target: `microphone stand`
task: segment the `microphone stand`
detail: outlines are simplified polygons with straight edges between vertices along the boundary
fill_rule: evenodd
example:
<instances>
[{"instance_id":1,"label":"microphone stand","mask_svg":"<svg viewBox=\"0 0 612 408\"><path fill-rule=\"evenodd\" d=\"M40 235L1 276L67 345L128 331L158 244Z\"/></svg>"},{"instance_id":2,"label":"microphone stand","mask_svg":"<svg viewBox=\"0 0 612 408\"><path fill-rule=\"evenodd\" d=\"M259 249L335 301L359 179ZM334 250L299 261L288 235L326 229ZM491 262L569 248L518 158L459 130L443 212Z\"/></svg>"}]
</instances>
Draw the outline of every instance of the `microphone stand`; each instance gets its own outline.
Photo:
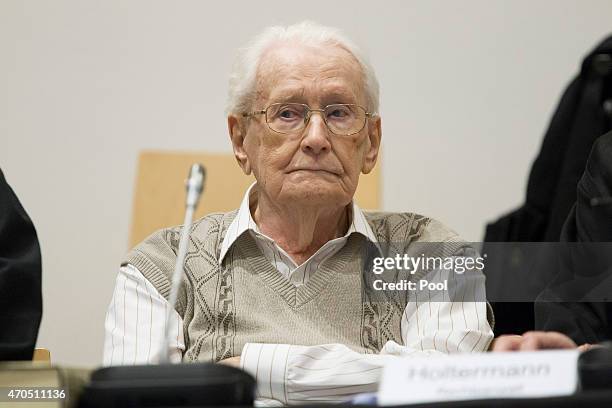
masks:
<instances>
[{"instance_id":1,"label":"microphone stand","mask_svg":"<svg viewBox=\"0 0 612 408\"><path fill-rule=\"evenodd\" d=\"M175 309L177 302L178 294L184 274L184 264L189 241L189 236L192 224L194 214L204 187L204 183L206 174L203 166L199 164L193 164L190 170L189 176L186 182L187 197L186 198L186 207L184 221L180 236L177 257L173 274L169 302L170 306L167 310L165 320L164 332L161 352L160 357L160 363L170 363L170 318Z\"/></svg>"}]
</instances>

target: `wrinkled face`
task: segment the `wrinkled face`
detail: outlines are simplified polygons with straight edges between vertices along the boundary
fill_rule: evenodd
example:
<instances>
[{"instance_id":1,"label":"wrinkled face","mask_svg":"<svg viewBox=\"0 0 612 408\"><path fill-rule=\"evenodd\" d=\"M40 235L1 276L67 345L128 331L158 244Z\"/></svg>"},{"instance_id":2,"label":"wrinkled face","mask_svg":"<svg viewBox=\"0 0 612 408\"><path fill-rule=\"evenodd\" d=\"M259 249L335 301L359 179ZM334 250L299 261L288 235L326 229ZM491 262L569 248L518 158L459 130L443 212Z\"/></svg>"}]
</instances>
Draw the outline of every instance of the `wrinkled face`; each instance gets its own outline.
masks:
<instances>
[{"instance_id":1,"label":"wrinkled face","mask_svg":"<svg viewBox=\"0 0 612 408\"><path fill-rule=\"evenodd\" d=\"M355 193L361 172L368 173L374 167L380 142L380 121L378 117L368 119L365 127L358 133L348 136L335 135L328 130L321 113L313 113L306 128L294 134L279 134L269 129L264 115L258 115L247 119L234 116L227 118L235 154L245 173L253 172L259 185L272 200L282 205L294 203L305 206L347 205ZM364 91L363 76L359 64L349 52L337 46L311 46L291 44L283 44L271 48L265 53L258 69L257 98L251 110L262 110L274 103L291 102L306 104L313 109L320 109L330 104L347 103L360 105L369 110Z\"/></svg>"}]
</instances>

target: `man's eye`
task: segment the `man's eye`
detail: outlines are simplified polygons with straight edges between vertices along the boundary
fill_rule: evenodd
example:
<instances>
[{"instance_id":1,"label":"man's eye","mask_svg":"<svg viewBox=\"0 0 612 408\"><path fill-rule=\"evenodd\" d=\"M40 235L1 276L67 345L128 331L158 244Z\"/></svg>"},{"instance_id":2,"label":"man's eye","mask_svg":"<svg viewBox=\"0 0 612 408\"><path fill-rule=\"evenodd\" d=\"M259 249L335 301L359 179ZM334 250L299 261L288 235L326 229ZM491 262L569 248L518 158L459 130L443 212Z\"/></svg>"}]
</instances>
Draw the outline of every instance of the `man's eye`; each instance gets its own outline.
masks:
<instances>
[{"instance_id":1,"label":"man's eye","mask_svg":"<svg viewBox=\"0 0 612 408\"><path fill-rule=\"evenodd\" d=\"M298 114L298 113L293 110L286 109L279 111L279 117L283 118L284 119L295 119L300 116Z\"/></svg>"},{"instance_id":2,"label":"man's eye","mask_svg":"<svg viewBox=\"0 0 612 408\"><path fill-rule=\"evenodd\" d=\"M347 116L349 114L343 109L334 109L333 111L329 112L328 116L334 118L343 118Z\"/></svg>"}]
</instances>

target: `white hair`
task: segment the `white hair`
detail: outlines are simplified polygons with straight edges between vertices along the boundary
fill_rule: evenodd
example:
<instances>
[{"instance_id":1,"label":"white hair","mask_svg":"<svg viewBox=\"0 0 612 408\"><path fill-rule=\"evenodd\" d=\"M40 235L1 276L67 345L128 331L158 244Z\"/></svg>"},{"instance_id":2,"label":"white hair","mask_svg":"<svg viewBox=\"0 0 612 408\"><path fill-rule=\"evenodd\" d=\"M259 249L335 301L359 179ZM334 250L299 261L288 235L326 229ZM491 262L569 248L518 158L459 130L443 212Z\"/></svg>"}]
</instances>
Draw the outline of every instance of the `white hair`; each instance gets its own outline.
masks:
<instances>
[{"instance_id":1,"label":"white hair","mask_svg":"<svg viewBox=\"0 0 612 408\"><path fill-rule=\"evenodd\" d=\"M267 49L275 42L295 42L308 45L331 45L340 46L352 54L359 64L363 75L363 81L368 110L377 113L379 108L379 84L373 69L363 52L338 29L330 27L326 27L313 22L306 21L285 27L281 26L274 26L268 27L250 41L246 47L239 49L229 80L229 89L226 112L237 114L250 111L256 96L257 72L262 56Z\"/></svg>"}]
</instances>

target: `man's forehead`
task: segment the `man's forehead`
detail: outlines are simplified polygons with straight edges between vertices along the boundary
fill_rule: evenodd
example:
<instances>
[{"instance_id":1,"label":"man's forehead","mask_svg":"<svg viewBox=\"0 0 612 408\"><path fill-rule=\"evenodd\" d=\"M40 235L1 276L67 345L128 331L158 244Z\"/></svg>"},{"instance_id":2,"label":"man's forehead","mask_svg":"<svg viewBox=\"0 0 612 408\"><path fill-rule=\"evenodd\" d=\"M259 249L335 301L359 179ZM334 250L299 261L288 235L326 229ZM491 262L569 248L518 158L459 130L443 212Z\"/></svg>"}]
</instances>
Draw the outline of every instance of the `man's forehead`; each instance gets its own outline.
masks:
<instances>
[{"instance_id":1,"label":"man's forehead","mask_svg":"<svg viewBox=\"0 0 612 408\"><path fill-rule=\"evenodd\" d=\"M312 46L301 44L276 44L268 49L263 55L257 73L258 93L262 96L272 93L281 97L301 92L305 92L304 85L310 82L315 83L319 86L320 90L333 95L358 97L363 91L363 79L361 66L351 53L337 45L324 45Z\"/></svg>"},{"instance_id":2,"label":"man's forehead","mask_svg":"<svg viewBox=\"0 0 612 408\"><path fill-rule=\"evenodd\" d=\"M294 98L301 99L306 99L311 91L316 91L319 95L327 98L336 99L346 102L355 102L359 95L359 85L352 82L340 79L331 79L323 80L318 83L314 84L309 83L305 84L302 80L295 80L291 78L285 78L271 82L267 88L262 90L267 96L280 101L287 101Z\"/></svg>"}]
</instances>

